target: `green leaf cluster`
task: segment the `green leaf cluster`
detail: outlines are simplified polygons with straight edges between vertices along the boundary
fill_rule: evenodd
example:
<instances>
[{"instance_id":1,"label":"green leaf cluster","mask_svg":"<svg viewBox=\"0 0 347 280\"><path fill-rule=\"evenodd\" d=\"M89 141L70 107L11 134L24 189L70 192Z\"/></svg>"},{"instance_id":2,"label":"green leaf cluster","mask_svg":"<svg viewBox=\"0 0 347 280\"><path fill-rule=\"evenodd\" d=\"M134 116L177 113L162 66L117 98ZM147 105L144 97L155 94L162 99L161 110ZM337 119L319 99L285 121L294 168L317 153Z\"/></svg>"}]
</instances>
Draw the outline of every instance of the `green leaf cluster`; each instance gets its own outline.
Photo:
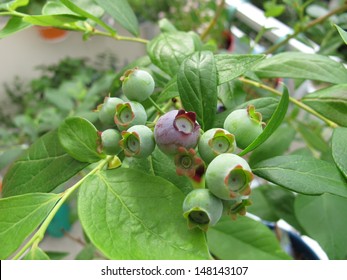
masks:
<instances>
[{"instance_id":1,"label":"green leaf cluster","mask_svg":"<svg viewBox=\"0 0 347 280\"><path fill-rule=\"evenodd\" d=\"M77 204L78 217L85 233L86 245L75 259L92 259L99 255L111 259L182 259L258 259L287 260L291 258L269 227L256 219L240 216L235 222L227 216L247 205L250 213L265 221L273 223L284 220L299 232L315 239L331 259L347 259L345 237L347 233L346 207L347 193L347 151L345 142L347 138L347 70L343 65L322 54L307 54L296 52L284 52L274 55L217 53L197 33L179 31L167 20L160 22L161 33L149 41L139 37L139 23L127 0L90 0L47 2L39 16L18 12L18 8L28 5L28 1L11 1L0 5L0 11L10 15L8 22L0 32L0 39L34 25L51 26L83 32L84 38L95 35L107 36L114 39L146 43L147 55L131 63L107 79L107 84L112 84L115 89L121 89L120 76L137 65L151 72L156 82L156 89L151 98L141 103L148 117L146 125L152 129L162 113L176 108L195 112L202 133L208 129L222 127L225 119L234 110L254 106L265 122L263 132L244 149L236 152L250 163L256 181L265 183L253 189L250 197L242 197L239 209L229 207L219 222L205 233L197 228L189 229L182 213L182 205L185 197L192 189L205 187L204 174L207 164L201 163L201 178L179 176L176 170L175 159L156 148L147 158L128 158L121 152L117 155L106 155L102 150L99 131L104 128L97 122L92 122L80 116L69 116L55 129L36 140L9 168L4 178L0 210L0 258L49 259L57 256L41 249L39 245L49 224L61 206L78 191ZM323 83L322 88L306 94L299 100L286 85L278 84L279 78L292 79L296 88L304 79ZM52 90L45 93L48 100L61 110L71 111L74 101ZM268 0L265 4L267 16L277 16L283 12L283 6ZM104 13L111 17L130 33L130 37L121 35L116 28L103 20ZM64 89L75 94L77 90L66 85ZM345 32L337 26L340 35L345 42ZM17 156L15 152L5 155L11 158Z\"/></svg>"}]
</instances>

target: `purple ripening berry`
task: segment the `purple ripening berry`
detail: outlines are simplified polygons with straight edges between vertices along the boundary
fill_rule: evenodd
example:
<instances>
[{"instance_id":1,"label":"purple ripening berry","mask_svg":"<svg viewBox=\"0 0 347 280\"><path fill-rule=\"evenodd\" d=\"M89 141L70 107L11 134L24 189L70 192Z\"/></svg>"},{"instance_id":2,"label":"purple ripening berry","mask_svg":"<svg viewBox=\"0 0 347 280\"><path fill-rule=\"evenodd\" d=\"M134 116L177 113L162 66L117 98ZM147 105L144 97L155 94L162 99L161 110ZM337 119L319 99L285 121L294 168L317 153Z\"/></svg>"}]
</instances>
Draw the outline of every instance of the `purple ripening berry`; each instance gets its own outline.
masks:
<instances>
[{"instance_id":1,"label":"purple ripening berry","mask_svg":"<svg viewBox=\"0 0 347 280\"><path fill-rule=\"evenodd\" d=\"M155 141L158 146L164 153L169 154L177 154L179 146L188 149L196 147L199 139L200 131L200 125L196 121L196 114L193 112L187 112L184 110L173 110L161 116L156 124L154 131Z\"/></svg>"}]
</instances>

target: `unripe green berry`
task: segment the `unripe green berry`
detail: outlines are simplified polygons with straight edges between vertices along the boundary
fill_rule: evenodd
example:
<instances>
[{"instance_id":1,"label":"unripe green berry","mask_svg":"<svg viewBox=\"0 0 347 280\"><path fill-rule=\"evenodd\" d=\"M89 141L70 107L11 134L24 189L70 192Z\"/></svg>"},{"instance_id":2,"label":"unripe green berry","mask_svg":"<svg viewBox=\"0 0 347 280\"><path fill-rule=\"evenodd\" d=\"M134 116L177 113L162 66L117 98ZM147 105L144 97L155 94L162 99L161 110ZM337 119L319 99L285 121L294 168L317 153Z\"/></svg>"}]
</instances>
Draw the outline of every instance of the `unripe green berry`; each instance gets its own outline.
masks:
<instances>
[{"instance_id":1,"label":"unripe green berry","mask_svg":"<svg viewBox=\"0 0 347 280\"><path fill-rule=\"evenodd\" d=\"M121 139L121 137L120 132L114 129L107 129L101 133L101 141L103 150L106 154L111 155L117 155L121 150L120 144L119 143Z\"/></svg>"},{"instance_id":2,"label":"unripe green berry","mask_svg":"<svg viewBox=\"0 0 347 280\"><path fill-rule=\"evenodd\" d=\"M114 97L106 97L103 104L99 105L97 109L98 113L99 120L100 120L102 124L109 126L115 126L114 117L116 110L117 105L124 102L122 99Z\"/></svg>"},{"instance_id":3,"label":"unripe green berry","mask_svg":"<svg viewBox=\"0 0 347 280\"><path fill-rule=\"evenodd\" d=\"M202 158L206 163L210 163L215 157L223 153L231 153L235 151L236 147L235 137L227 131L223 129L218 128L214 128L205 132L200 138L198 145L199 153Z\"/></svg>"},{"instance_id":4,"label":"unripe green berry","mask_svg":"<svg viewBox=\"0 0 347 280\"><path fill-rule=\"evenodd\" d=\"M124 150L125 156L131 156L140 158L144 158L149 156L154 151L155 145L154 137L153 133L147 126L141 125L135 125L130 128L126 131L122 131L122 138L120 144Z\"/></svg>"},{"instance_id":5,"label":"unripe green berry","mask_svg":"<svg viewBox=\"0 0 347 280\"><path fill-rule=\"evenodd\" d=\"M188 194L185 199L183 203L183 216L187 219L189 228L199 227L199 228L207 232L208 227L214 225L218 222L221 217L223 210L223 204L221 200L213 195L208 189L195 189Z\"/></svg>"},{"instance_id":6,"label":"unripe green berry","mask_svg":"<svg viewBox=\"0 0 347 280\"><path fill-rule=\"evenodd\" d=\"M114 120L117 126L121 131L126 130L132 126L137 125L143 125L145 124L147 120L147 116L146 112L144 108L140 103L136 102L125 102L127 103L122 103L117 105L116 109L116 113L114 117Z\"/></svg>"},{"instance_id":7,"label":"unripe green berry","mask_svg":"<svg viewBox=\"0 0 347 280\"><path fill-rule=\"evenodd\" d=\"M121 78L122 82L122 90L124 94L129 100L136 101L140 102L145 100L152 94L154 90L155 84L153 77L146 71L135 68L130 70L126 71L123 77Z\"/></svg>"},{"instance_id":8,"label":"unripe green berry","mask_svg":"<svg viewBox=\"0 0 347 280\"><path fill-rule=\"evenodd\" d=\"M206 182L207 186L212 193L216 196L222 199L227 200L234 200L241 199L245 196L249 195L251 191L250 184L253 179L253 175L250 167L244 159L237 155L228 153L230 154L222 154L216 157L208 166L206 172Z\"/></svg>"},{"instance_id":9,"label":"unripe green berry","mask_svg":"<svg viewBox=\"0 0 347 280\"><path fill-rule=\"evenodd\" d=\"M255 111L254 105L250 105L247 109L239 109L231 112L225 120L224 125L224 129L235 135L237 146L244 149L258 137L262 133L263 129L262 117L260 113Z\"/></svg>"}]
</instances>

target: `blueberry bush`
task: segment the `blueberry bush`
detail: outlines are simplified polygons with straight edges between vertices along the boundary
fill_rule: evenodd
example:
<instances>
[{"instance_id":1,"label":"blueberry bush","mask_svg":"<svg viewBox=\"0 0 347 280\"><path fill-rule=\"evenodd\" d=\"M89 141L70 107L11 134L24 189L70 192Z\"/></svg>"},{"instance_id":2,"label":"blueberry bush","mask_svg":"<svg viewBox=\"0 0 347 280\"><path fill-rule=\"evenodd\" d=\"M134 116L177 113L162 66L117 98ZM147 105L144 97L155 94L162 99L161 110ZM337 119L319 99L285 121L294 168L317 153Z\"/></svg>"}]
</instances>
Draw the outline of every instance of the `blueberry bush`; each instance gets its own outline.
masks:
<instances>
[{"instance_id":1,"label":"blueberry bush","mask_svg":"<svg viewBox=\"0 0 347 280\"><path fill-rule=\"evenodd\" d=\"M107 36L119 41L128 41L146 45L146 55L134 61L117 73L113 85L114 89L95 110L98 120L94 123L76 115L66 118L60 126L39 138L10 166L4 178L0 208L0 259L49 259L49 254L41 249L40 245L50 224L64 203L77 194L77 215L85 234L85 250L93 249L90 258L125 259L289 259L294 258L281 246L281 242L264 222L285 221L299 234L308 236L317 241L330 259L347 259L347 215L347 70L343 64L323 55L284 51L277 54L238 54L219 51L209 40L208 33L218 21L218 12L202 34L180 31L166 19L159 22L160 31L152 40L140 38L138 21L128 2L124 0L113 1L107 0L47 1L40 14L31 15L20 11L28 4L28 0L14 0L0 3L0 16L7 16L8 22L0 32L0 39L34 25L53 26L81 33L85 39L94 36ZM306 80L317 82L321 88L306 93L301 99L294 97L295 90ZM112 18L131 35L123 36L105 20L105 15ZM295 81L295 87L289 90L285 83L278 83L278 79ZM346 43L347 33L336 25L336 31ZM57 191L62 184L66 186L64 191ZM345 4L337 12L347 11ZM218 8L223 9L223 0Z\"/></svg>"}]
</instances>

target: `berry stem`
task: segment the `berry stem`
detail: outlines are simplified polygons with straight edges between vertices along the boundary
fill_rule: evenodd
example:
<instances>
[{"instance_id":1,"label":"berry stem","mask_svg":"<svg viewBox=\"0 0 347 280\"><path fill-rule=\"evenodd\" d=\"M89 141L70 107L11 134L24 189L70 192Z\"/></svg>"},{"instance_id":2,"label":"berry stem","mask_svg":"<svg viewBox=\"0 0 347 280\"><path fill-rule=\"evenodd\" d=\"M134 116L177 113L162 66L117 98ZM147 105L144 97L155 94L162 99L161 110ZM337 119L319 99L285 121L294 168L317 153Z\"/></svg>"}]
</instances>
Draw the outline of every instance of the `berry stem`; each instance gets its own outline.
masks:
<instances>
[{"instance_id":1,"label":"berry stem","mask_svg":"<svg viewBox=\"0 0 347 280\"><path fill-rule=\"evenodd\" d=\"M151 97L148 97L148 98L150 101L160 114L165 114L165 111L161 108L160 107Z\"/></svg>"},{"instance_id":2,"label":"berry stem","mask_svg":"<svg viewBox=\"0 0 347 280\"><path fill-rule=\"evenodd\" d=\"M146 44L150 41L147 40L142 38L134 37L121 36L116 34L112 34L107 32L99 31L101 30L94 29L92 32L93 35L99 35L108 37L112 38L116 40L123 41L128 41L141 43Z\"/></svg>"},{"instance_id":3,"label":"berry stem","mask_svg":"<svg viewBox=\"0 0 347 280\"><path fill-rule=\"evenodd\" d=\"M78 182L60 194L61 198L53 208L46 218L37 231L32 237L21 249L13 258L14 261L20 258L31 245L34 248L38 246L38 245L42 240L47 229L52 220L60 208L63 204L73 192L79 188L82 184L90 175L94 174L103 169L105 165L113 159L113 156L109 156L101 161L97 166Z\"/></svg>"},{"instance_id":4,"label":"berry stem","mask_svg":"<svg viewBox=\"0 0 347 280\"><path fill-rule=\"evenodd\" d=\"M335 128L339 126L334 122L330 120L314 110L310 107L296 99L292 97L289 97L289 101L291 102L302 109L315 116L323 121L329 126L333 128ZM282 96L282 93L268 86L255 81L253 81L243 77L240 77L239 80L244 83L260 88L264 89L276 95L281 96Z\"/></svg>"}]
</instances>

